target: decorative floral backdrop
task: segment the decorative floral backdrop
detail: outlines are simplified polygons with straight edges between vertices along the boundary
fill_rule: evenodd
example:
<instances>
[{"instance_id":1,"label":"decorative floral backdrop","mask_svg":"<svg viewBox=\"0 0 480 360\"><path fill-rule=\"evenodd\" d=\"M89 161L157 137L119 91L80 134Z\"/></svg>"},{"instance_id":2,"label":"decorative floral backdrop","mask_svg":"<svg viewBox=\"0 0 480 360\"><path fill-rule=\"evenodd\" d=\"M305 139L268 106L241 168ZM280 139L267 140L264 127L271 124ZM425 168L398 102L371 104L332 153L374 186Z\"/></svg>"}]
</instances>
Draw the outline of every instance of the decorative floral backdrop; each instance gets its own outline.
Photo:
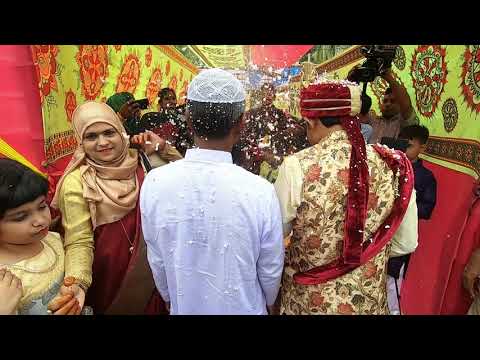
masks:
<instances>
[{"instance_id":1,"label":"decorative floral backdrop","mask_svg":"<svg viewBox=\"0 0 480 360\"><path fill-rule=\"evenodd\" d=\"M431 135L426 154L428 160L455 170L463 172L478 178L480 174L480 45L401 45L398 50L392 68L396 79L406 87L421 124L428 127ZM357 46L346 51L344 55L320 65L316 71L320 73L327 72L336 78L345 78L352 67L364 61ZM368 86L367 91L372 98L372 112L380 115L379 104L387 85L383 79L378 78ZM292 95L292 101L297 99ZM291 104L292 109L297 106Z\"/></svg>"},{"instance_id":2,"label":"decorative floral backdrop","mask_svg":"<svg viewBox=\"0 0 480 360\"><path fill-rule=\"evenodd\" d=\"M48 163L52 163L64 156L71 154L77 145L71 127L72 114L76 106L88 100L104 101L116 92L129 91L138 99L148 97L150 104L149 112L156 110L158 91L164 87L173 87L181 104L184 100L188 84L199 70L170 46L145 45L141 46L128 45L31 45L33 59L36 69L42 105L46 159Z\"/></svg>"}]
</instances>

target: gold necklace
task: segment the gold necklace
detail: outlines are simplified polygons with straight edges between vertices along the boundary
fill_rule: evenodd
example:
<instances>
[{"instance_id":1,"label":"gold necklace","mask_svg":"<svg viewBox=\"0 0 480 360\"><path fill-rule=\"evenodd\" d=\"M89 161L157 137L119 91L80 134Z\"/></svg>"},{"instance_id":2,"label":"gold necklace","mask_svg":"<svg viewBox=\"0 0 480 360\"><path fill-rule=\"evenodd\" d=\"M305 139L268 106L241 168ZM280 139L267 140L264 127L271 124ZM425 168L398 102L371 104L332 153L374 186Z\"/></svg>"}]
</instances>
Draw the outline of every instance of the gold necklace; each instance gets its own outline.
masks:
<instances>
[{"instance_id":1,"label":"gold necklace","mask_svg":"<svg viewBox=\"0 0 480 360\"><path fill-rule=\"evenodd\" d=\"M51 252L54 256L54 260L52 264L46 269L39 270L21 266L17 265L0 264L0 267L8 267L6 268L21 270L30 273L43 273L51 271L54 268L58 261L59 256L58 255L54 249L46 242L42 241L43 246L44 244L44 249L46 249Z\"/></svg>"},{"instance_id":2,"label":"gold necklace","mask_svg":"<svg viewBox=\"0 0 480 360\"><path fill-rule=\"evenodd\" d=\"M134 247L133 241L130 240L130 237L129 237L127 232L121 219L118 221L120 221L122 228L128 241L130 245L129 250L130 253L133 253Z\"/></svg>"}]
</instances>

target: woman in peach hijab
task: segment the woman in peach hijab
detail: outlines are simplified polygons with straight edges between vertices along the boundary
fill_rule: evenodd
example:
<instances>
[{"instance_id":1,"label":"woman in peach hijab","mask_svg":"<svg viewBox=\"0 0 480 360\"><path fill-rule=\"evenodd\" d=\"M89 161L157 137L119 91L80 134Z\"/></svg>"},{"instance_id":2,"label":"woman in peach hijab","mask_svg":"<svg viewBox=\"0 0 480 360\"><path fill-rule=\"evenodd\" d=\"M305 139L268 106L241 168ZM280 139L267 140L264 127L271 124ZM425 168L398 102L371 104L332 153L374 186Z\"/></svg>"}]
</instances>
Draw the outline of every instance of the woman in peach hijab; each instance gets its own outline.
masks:
<instances>
[{"instance_id":1,"label":"woman in peach hijab","mask_svg":"<svg viewBox=\"0 0 480 360\"><path fill-rule=\"evenodd\" d=\"M65 277L74 279L74 284L68 288L74 291L80 304L91 306L95 314L157 314L165 312L164 304L155 287L146 256L146 249L142 234L138 202L140 190L146 171L145 157L140 155L139 151L130 148L130 141L118 116L108 105L91 101L81 105L74 111L72 123L77 141L79 145L57 186L52 206L60 209L65 235L64 243L66 260ZM182 157L178 152L153 133L139 135L149 139L143 146L145 153L150 156L158 155L165 161L173 161ZM56 305L49 307L54 311L58 311L63 305L57 301L51 301ZM59 294L68 290L63 286ZM138 135L134 142L139 142Z\"/></svg>"}]
</instances>

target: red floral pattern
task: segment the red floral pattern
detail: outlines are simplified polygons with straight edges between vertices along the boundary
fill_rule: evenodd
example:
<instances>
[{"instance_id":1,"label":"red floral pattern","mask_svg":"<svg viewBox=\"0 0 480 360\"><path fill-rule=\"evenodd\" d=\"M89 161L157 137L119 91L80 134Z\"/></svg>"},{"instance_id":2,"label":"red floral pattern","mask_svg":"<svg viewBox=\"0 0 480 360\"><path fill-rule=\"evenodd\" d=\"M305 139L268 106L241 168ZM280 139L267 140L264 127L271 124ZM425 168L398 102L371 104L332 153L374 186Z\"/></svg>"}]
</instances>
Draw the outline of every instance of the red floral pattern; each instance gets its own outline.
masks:
<instances>
[{"instance_id":1,"label":"red floral pattern","mask_svg":"<svg viewBox=\"0 0 480 360\"><path fill-rule=\"evenodd\" d=\"M379 198L376 193L370 192L368 197L368 201L367 208L369 210L374 209L376 208L378 204Z\"/></svg>"},{"instance_id":2,"label":"red floral pattern","mask_svg":"<svg viewBox=\"0 0 480 360\"><path fill-rule=\"evenodd\" d=\"M313 306L315 306L319 307L323 305L325 300L324 296L322 296L320 292L312 292L310 296L310 301Z\"/></svg>"},{"instance_id":3,"label":"red floral pattern","mask_svg":"<svg viewBox=\"0 0 480 360\"><path fill-rule=\"evenodd\" d=\"M82 84L82 92L86 100L95 100L100 94L102 88L108 76L108 54L106 45L80 45L79 50L76 56L76 60L80 68L80 76Z\"/></svg>"},{"instance_id":4,"label":"red floral pattern","mask_svg":"<svg viewBox=\"0 0 480 360\"><path fill-rule=\"evenodd\" d=\"M461 82L462 92L467 103L467 106L478 113L480 112L480 45L467 45L464 55L464 62L462 68L462 84Z\"/></svg>"},{"instance_id":5,"label":"red floral pattern","mask_svg":"<svg viewBox=\"0 0 480 360\"><path fill-rule=\"evenodd\" d=\"M411 74L413 82L413 86L415 90L417 107L421 114L427 117L432 117L437 107L446 82L447 70L445 58L446 50L438 45L424 45L417 48L413 54L411 66Z\"/></svg>"},{"instance_id":6,"label":"red floral pattern","mask_svg":"<svg viewBox=\"0 0 480 360\"><path fill-rule=\"evenodd\" d=\"M349 303L346 303L338 305L338 313L342 315L351 315L354 313L354 309L353 309L352 305L348 304Z\"/></svg>"},{"instance_id":7,"label":"red floral pattern","mask_svg":"<svg viewBox=\"0 0 480 360\"><path fill-rule=\"evenodd\" d=\"M168 87L172 89L176 92L177 92L177 83L178 85L177 76L175 75L173 75L169 83Z\"/></svg>"},{"instance_id":8,"label":"red floral pattern","mask_svg":"<svg viewBox=\"0 0 480 360\"><path fill-rule=\"evenodd\" d=\"M146 67L150 67L152 60L152 51L150 47L148 47L146 51L145 58L145 63Z\"/></svg>"},{"instance_id":9,"label":"red floral pattern","mask_svg":"<svg viewBox=\"0 0 480 360\"><path fill-rule=\"evenodd\" d=\"M321 168L319 165L315 164L312 165L311 165L306 174L305 179L306 183L309 183L320 180Z\"/></svg>"},{"instance_id":10,"label":"red floral pattern","mask_svg":"<svg viewBox=\"0 0 480 360\"><path fill-rule=\"evenodd\" d=\"M347 168L343 169L342 169L337 172L337 178L346 186L348 186L349 182L349 169Z\"/></svg>"},{"instance_id":11,"label":"red floral pattern","mask_svg":"<svg viewBox=\"0 0 480 360\"><path fill-rule=\"evenodd\" d=\"M77 106L76 96L74 92L72 90L68 90L70 91L66 92L65 99L65 109L68 121L72 122L72 117L73 113Z\"/></svg>"},{"instance_id":12,"label":"red floral pattern","mask_svg":"<svg viewBox=\"0 0 480 360\"><path fill-rule=\"evenodd\" d=\"M178 101L180 105L184 104L186 99L188 88L188 81L186 80L184 80L182 86L182 88L179 95Z\"/></svg>"},{"instance_id":13,"label":"red floral pattern","mask_svg":"<svg viewBox=\"0 0 480 360\"><path fill-rule=\"evenodd\" d=\"M126 58L124 62L119 76L117 82L116 92L128 92L132 94L134 93L139 82L140 74L140 64L139 60L137 56L133 54L129 54Z\"/></svg>"},{"instance_id":14,"label":"red floral pattern","mask_svg":"<svg viewBox=\"0 0 480 360\"><path fill-rule=\"evenodd\" d=\"M321 247L322 241L320 237L316 236L310 236L306 241L308 248L313 249L319 248Z\"/></svg>"},{"instance_id":15,"label":"red floral pattern","mask_svg":"<svg viewBox=\"0 0 480 360\"><path fill-rule=\"evenodd\" d=\"M59 52L59 48L54 45L31 45L32 52L32 56L36 71L37 74L38 84L40 90L41 102L43 103L45 97L51 93L51 90L58 90L58 87L56 79L57 65L56 57Z\"/></svg>"},{"instance_id":16,"label":"red floral pattern","mask_svg":"<svg viewBox=\"0 0 480 360\"><path fill-rule=\"evenodd\" d=\"M159 92L161 88L162 77L162 73L161 69L158 67L153 70L153 71L149 81L147 85L145 96L148 98L150 104L154 104Z\"/></svg>"},{"instance_id":17,"label":"red floral pattern","mask_svg":"<svg viewBox=\"0 0 480 360\"><path fill-rule=\"evenodd\" d=\"M372 262L367 262L364 266L362 270L362 275L363 273L364 278L368 279L374 277L377 273L377 266Z\"/></svg>"}]
</instances>

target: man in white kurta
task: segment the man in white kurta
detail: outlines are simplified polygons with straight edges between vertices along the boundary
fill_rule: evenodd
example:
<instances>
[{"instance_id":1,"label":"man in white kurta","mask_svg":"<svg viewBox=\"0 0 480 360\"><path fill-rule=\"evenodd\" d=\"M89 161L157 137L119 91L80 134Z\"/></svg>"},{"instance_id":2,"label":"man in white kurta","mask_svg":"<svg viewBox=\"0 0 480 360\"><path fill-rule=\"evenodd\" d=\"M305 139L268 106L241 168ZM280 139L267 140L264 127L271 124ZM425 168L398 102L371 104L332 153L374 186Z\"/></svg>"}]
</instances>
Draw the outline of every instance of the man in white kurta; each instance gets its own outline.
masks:
<instances>
[{"instance_id":1,"label":"man in white kurta","mask_svg":"<svg viewBox=\"0 0 480 360\"><path fill-rule=\"evenodd\" d=\"M242 85L230 74L220 69L211 69L201 73L191 82L187 98L190 106L189 115L198 148L187 150L185 158L152 171L147 176L141 191L141 209L143 233L147 246L148 258L157 287L171 314L245 314L260 315L267 314L267 307L273 306L278 293L283 267L284 250L280 207L273 185L261 178L233 164L231 154L226 150L234 144L242 119L245 95ZM215 109L209 119L201 113L206 109ZM223 108L221 116L217 111Z\"/></svg>"}]
</instances>

